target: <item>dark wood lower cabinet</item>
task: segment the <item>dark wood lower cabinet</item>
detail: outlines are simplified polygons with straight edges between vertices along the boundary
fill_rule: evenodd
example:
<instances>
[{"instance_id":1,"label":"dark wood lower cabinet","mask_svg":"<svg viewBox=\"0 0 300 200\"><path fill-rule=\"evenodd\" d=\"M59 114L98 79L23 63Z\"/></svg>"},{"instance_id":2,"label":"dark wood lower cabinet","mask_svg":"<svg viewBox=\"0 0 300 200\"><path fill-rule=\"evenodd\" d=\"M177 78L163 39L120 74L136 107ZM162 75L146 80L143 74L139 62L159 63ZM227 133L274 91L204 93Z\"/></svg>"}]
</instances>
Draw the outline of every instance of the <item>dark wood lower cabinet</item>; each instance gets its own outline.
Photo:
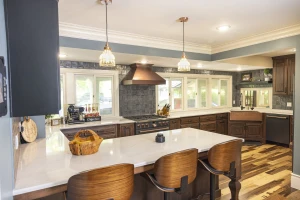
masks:
<instances>
[{"instance_id":1,"label":"dark wood lower cabinet","mask_svg":"<svg viewBox=\"0 0 300 200\"><path fill-rule=\"evenodd\" d=\"M293 149L293 145L294 135L294 118L292 115L290 118L290 142L289 146L292 150Z\"/></svg>"},{"instance_id":2,"label":"dark wood lower cabinet","mask_svg":"<svg viewBox=\"0 0 300 200\"><path fill-rule=\"evenodd\" d=\"M217 120L216 125L216 133L227 135L228 135L228 121L227 119L225 120Z\"/></svg>"},{"instance_id":3,"label":"dark wood lower cabinet","mask_svg":"<svg viewBox=\"0 0 300 200\"><path fill-rule=\"evenodd\" d=\"M129 123L131 124L122 124L118 125L118 137L122 137L131 136L135 134L135 132L134 123Z\"/></svg>"},{"instance_id":4,"label":"dark wood lower cabinet","mask_svg":"<svg viewBox=\"0 0 300 200\"><path fill-rule=\"evenodd\" d=\"M195 123L191 124L181 124L181 128L192 128L199 129L199 123Z\"/></svg>"},{"instance_id":5,"label":"dark wood lower cabinet","mask_svg":"<svg viewBox=\"0 0 300 200\"><path fill-rule=\"evenodd\" d=\"M245 123L241 122L230 122L229 125L229 130L228 134L231 136L242 138L245 138Z\"/></svg>"},{"instance_id":6,"label":"dark wood lower cabinet","mask_svg":"<svg viewBox=\"0 0 300 200\"><path fill-rule=\"evenodd\" d=\"M255 141L260 141L261 143L265 143L266 138L265 138L263 122L244 122L230 121L228 127L229 125L228 131L228 135L236 137L243 138L246 140Z\"/></svg>"},{"instance_id":7,"label":"dark wood lower cabinet","mask_svg":"<svg viewBox=\"0 0 300 200\"><path fill-rule=\"evenodd\" d=\"M200 130L203 130L212 132L216 132L216 121L212 121L208 122L201 122L200 125Z\"/></svg>"},{"instance_id":8,"label":"dark wood lower cabinet","mask_svg":"<svg viewBox=\"0 0 300 200\"><path fill-rule=\"evenodd\" d=\"M170 123L170 130L179 129L181 128L180 119L171 119L169 125Z\"/></svg>"},{"instance_id":9,"label":"dark wood lower cabinet","mask_svg":"<svg viewBox=\"0 0 300 200\"><path fill-rule=\"evenodd\" d=\"M101 137L105 139L116 138L117 136L117 125L109 125L105 126L99 126L85 127L81 128L67 129L63 129L61 130L63 133L68 139L69 140L73 140L76 133L80 131L80 130L89 129L93 130L94 131ZM85 137L85 135L82 135L82 137ZM86 136L88 136L87 134Z\"/></svg>"}]
</instances>

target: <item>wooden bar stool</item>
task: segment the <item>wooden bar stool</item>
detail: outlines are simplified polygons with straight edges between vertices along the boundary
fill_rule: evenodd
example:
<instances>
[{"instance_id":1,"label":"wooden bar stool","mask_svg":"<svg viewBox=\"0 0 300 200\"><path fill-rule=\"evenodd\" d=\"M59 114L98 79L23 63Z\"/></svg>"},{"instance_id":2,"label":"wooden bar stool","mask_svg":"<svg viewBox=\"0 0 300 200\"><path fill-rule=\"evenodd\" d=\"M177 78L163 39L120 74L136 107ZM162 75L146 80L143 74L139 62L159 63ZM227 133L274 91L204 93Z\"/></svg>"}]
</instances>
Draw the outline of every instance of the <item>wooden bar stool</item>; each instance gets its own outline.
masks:
<instances>
[{"instance_id":1,"label":"wooden bar stool","mask_svg":"<svg viewBox=\"0 0 300 200\"><path fill-rule=\"evenodd\" d=\"M220 175L224 175L230 178L231 180L229 184L229 187L231 191L231 200L238 200L238 196L241 186L238 180L240 178L241 164L241 154L242 140L238 139L218 144L212 147L208 152L208 160L199 160L202 164L210 173L210 200L215 200L216 176Z\"/></svg>"},{"instance_id":2,"label":"wooden bar stool","mask_svg":"<svg viewBox=\"0 0 300 200\"><path fill-rule=\"evenodd\" d=\"M176 192L180 194L186 190L188 185L196 179L197 167L198 149L189 149L182 151L166 155L157 160L154 165L154 169L153 174L145 173L141 174L151 182L159 189L164 192L164 200L168 200L170 192Z\"/></svg>"},{"instance_id":3,"label":"wooden bar stool","mask_svg":"<svg viewBox=\"0 0 300 200\"><path fill-rule=\"evenodd\" d=\"M134 184L134 166L131 164L120 164L107 167L84 172L73 176L69 180L67 186L67 199L70 200L129 200L133 192Z\"/></svg>"}]
</instances>

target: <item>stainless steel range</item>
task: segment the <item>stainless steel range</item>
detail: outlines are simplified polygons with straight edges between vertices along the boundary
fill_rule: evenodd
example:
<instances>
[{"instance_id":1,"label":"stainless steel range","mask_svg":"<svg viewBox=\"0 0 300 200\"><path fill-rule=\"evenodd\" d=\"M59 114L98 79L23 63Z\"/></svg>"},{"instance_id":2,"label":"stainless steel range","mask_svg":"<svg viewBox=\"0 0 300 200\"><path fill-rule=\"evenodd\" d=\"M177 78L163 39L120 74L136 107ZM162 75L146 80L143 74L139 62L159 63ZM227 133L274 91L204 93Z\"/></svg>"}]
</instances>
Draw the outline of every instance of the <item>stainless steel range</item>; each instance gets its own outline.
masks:
<instances>
[{"instance_id":1,"label":"stainless steel range","mask_svg":"<svg viewBox=\"0 0 300 200\"><path fill-rule=\"evenodd\" d=\"M134 116L124 117L124 118L132 120L136 122L135 125L135 134L144 134L149 133L162 131L169 130L169 119L167 118L156 115L143 115L141 116Z\"/></svg>"}]
</instances>

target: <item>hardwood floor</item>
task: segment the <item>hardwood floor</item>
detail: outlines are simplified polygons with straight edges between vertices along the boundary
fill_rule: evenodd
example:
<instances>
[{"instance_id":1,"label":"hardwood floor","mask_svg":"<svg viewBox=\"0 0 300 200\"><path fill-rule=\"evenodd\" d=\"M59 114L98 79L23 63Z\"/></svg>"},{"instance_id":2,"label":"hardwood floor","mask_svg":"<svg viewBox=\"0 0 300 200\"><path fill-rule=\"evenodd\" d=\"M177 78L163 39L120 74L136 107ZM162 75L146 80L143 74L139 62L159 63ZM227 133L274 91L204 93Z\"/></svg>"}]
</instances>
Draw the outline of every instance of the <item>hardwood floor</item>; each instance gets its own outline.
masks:
<instances>
[{"instance_id":1,"label":"hardwood floor","mask_svg":"<svg viewBox=\"0 0 300 200\"><path fill-rule=\"evenodd\" d=\"M242 149L242 177L241 182L242 188L240 192L240 200L281 200L285 199L294 200L300 199L300 191L295 190L290 187L292 164L292 154L291 149L274 145L267 144L262 146L252 145L245 145ZM223 175L220 179L220 187L222 190L222 197L218 200L230 200L230 192L228 186L229 179Z\"/></svg>"}]
</instances>

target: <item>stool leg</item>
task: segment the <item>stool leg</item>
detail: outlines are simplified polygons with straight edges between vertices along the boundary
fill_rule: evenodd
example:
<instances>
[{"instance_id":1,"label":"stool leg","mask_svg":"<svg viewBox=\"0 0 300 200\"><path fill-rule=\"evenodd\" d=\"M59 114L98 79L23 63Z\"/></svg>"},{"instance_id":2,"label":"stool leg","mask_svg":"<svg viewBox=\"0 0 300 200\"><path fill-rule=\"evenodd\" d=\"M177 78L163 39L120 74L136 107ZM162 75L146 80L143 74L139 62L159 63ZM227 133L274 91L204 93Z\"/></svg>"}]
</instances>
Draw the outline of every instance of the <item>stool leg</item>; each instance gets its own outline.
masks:
<instances>
[{"instance_id":1,"label":"stool leg","mask_svg":"<svg viewBox=\"0 0 300 200\"><path fill-rule=\"evenodd\" d=\"M216 182L216 175L215 175L211 173L210 174L210 200L215 200L215 191L216 189L215 190Z\"/></svg>"},{"instance_id":2,"label":"stool leg","mask_svg":"<svg viewBox=\"0 0 300 200\"><path fill-rule=\"evenodd\" d=\"M169 198L169 193L165 192L164 193L164 200L169 200L169 199L168 196Z\"/></svg>"}]
</instances>

